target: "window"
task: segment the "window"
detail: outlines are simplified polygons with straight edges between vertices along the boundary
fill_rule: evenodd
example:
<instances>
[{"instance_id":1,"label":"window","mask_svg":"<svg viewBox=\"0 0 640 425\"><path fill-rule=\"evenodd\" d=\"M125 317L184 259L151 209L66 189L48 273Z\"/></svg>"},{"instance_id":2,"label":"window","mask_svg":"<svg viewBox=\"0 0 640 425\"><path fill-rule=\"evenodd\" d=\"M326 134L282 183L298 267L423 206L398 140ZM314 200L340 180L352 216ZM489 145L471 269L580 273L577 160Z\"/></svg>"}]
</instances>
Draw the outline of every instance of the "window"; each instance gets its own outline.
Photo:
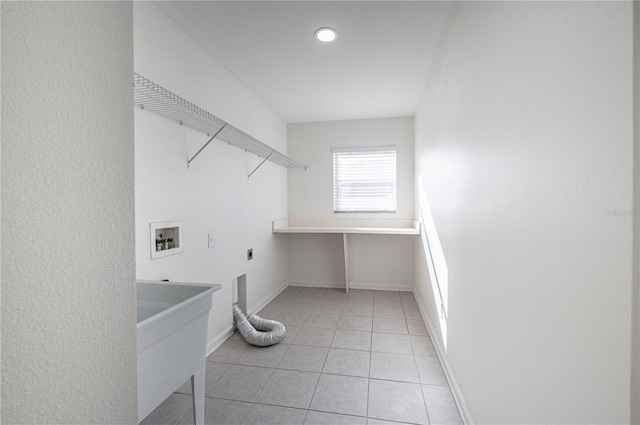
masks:
<instances>
[{"instance_id":1,"label":"window","mask_svg":"<svg viewBox=\"0 0 640 425\"><path fill-rule=\"evenodd\" d=\"M370 212L396 212L396 147L374 147L370 148L333 148L333 201L335 213Z\"/></svg>"}]
</instances>

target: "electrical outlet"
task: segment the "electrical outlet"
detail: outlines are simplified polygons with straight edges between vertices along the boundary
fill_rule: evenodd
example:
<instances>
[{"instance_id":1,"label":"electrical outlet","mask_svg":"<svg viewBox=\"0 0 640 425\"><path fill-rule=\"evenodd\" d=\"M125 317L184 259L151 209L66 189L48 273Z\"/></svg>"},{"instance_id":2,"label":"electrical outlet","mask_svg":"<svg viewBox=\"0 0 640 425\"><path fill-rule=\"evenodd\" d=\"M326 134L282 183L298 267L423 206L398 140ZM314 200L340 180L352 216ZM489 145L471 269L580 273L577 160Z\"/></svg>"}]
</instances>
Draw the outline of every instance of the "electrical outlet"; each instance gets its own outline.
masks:
<instances>
[{"instance_id":1,"label":"electrical outlet","mask_svg":"<svg viewBox=\"0 0 640 425\"><path fill-rule=\"evenodd\" d=\"M213 248L215 245L215 239L213 233L208 233L208 248Z\"/></svg>"},{"instance_id":2,"label":"electrical outlet","mask_svg":"<svg viewBox=\"0 0 640 425\"><path fill-rule=\"evenodd\" d=\"M247 252L247 259L248 261L253 259L253 249L248 249Z\"/></svg>"}]
</instances>

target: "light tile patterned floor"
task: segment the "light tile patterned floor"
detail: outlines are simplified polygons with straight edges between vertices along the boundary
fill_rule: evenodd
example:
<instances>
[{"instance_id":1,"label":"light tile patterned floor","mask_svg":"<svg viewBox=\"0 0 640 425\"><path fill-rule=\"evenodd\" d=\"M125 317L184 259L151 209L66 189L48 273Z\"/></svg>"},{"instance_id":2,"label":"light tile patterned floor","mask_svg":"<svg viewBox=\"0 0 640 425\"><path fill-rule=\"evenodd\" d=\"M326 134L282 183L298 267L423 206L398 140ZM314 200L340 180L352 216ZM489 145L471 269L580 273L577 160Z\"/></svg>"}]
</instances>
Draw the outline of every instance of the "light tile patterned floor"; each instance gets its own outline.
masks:
<instances>
[{"instance_id":1,"label":"light tile patterned floor","mask_svg":"<svg viewBox=\"0 0 640 425\"><path fill-rule=\"evenodd\" d=\"M272 347L258 348L249 345L236 333L207 358L206 375L205 424L216 425L258 424L263 425L296 425L346 424L353 425L434 424L462 424L461 419L414 297L411 292L354 290L347 296L342 289L291 287L286 289L258 314L263 317L281 321L287 327L287 336L283 342ZM185 425L194 423L189 381L144 420L142 425Z\"/></svg>"}]
</instances>

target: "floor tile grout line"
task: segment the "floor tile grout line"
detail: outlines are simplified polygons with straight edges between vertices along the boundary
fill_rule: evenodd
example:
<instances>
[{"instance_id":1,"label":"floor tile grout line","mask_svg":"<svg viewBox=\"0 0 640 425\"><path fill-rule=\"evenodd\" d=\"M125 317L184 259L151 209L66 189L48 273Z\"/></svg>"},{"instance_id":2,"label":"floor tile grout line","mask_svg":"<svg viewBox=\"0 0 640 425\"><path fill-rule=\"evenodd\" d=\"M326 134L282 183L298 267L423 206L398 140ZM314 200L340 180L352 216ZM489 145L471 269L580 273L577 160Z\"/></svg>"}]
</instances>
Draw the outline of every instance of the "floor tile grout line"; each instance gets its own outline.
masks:
<instances>
[{"instance_id":1,"label":"floor tile grout line","mask_svg":"<svg viewBox=\"0 0 640 425\"><path fill-rule=\"evenodd\" d=\"M345 413L338 413L326 410L312 409L311 408L306 410L309 412L314 412L331 414L336 415L347 416L357 418L362 418L366 420L367 416L362 416L353 414Z\"/></svg>"},{"instance_id":2,"label":"floor tile grout line","mask_svg":"<svg viewBox=\"0 0 640 425\"><path fill-rule=\"evenodd\" d=\"M253 407L253 403L251 403L251 404L240 420L239 423L240 424L242 424L249 413Z\"/></svg>"},{"instance_id":3,"label":"floor tile grout line","mask_svg":"<svg viewBox=\"0 0 640 425\"><path fill-rule=\"evenodd\" d=\"M318 378L314 387L314 390L309 401L303 422L304 423L305 422L308 415L309 409L310 408L316 393L322 374L322 370L324 367L325 362L326 364L326 359L328 356L329 351L330 347L327 351L327 356L325 356L325 360L323 361L323 365L320 372L318 376ZM335 337L335 331L329 344L331 346L332 342ZM300 328L300 332L304 326L304 324L303 324L301 330ZM294 341L295 343L295 338Z\"/></svg>"},{"instance_id":4,"label":"floor tile grout line","mask_svg":"<svg viewBox=\"0 0 640 425\"><path fill-rule=\"evenodd\" d=\"M245 416L251 411L256 403L256 401L259 397L262 392L267 385L269 381L273 375L275 371L275 368L273 368L271 373L267 379L266 379L265 383L262 388L258 392L254 398L251 402L251 405ZM244 420L244 416L241 422L241 425Z\"/></svg>"},{"instance_id":5,"label":"floor tile grout line","mask_svg":"<svg viewBox=\"0 0 640 425\"><path fill-rule=\"evenodd\" d=\"M337 316L339 322L334 326L328 327L333 333L328 347L323 346L327 351L325 355L319 372L295 369L282 369L292 371L318 373L318 378L307 409L294 408L300 410L305 410L305 421L311 408L311 404L319 386L320 380L323 374L365 379L364 377L339 373L323 372L332 349L356 352L369 352L369 367L367 380L366 417L369 418L369 400L371 384L372 356L374 352L373 343L373 334L382 334L403 336L407 334L409 338L412 354L379 351L379 353L406 356L410 354L413 358L413 363L418 373L418 382L402 380L374 378L377 380L400 383L417 384L420 390L428 421L429 415L426 403L426 396L422 390L424 386L439 387L447 387L447 385L441 385L430 383L423 384L418 370L417 357L423 357L430 358L434 356L417 356L414 347L414 337L431 339L429 334L415 335L409 332L409 320L421 321L417 319L408 319L406 310L413 309L413 305L407 297L403 297L401 292L395 290L399 295L404 324L407 329L407 333L377 332L373 329L373 322L376 317L384 319L396 319L395 317L375 316L375 309L377 303L380 307L397 307L397 304L386 304L389 300L376 302L375 296L378 291L372 291L373 299L365 302L364 305L372 305L372 315L357 315L347 311L347 306L350 300L355 302L355 298L337 299L324 299L324 295L330 293L329 289L323 288L320 294L321 300L313 306L309 315L317 314L318 310L322 310L324 304L336 305L338 307L330 311L333 316ZM211 362L228 365L227 370L212 382L209 389L213 388L234 365L263 368L272 370L266 382L252 401L247 404L251 405L240 421L244 421L255 404L272 405L268 403L257 403L258 398L265 390L267 384L281 364L293 345L300 346L305 346L292 343L288 343L286 348L274 367L238 363L249 347L248 345L241 350L232 362L211 360ZM367 350L363 350L351 348L333 347L338 330L369 333L369 342ZM371 329L364 331L356 329L340 328L344 316L352 316L361 317L371 320L372 324ZM313 299L307 295L301 296L305 288L300 288L295 295L288 302L284 303L278 314L282 314L296 300L309 301ZM178 419L177 423L184 419L192 409L190 409ZM211 397L204 395L209 399L221 399L218 397ZM290 407L273 404L273 406L286 408ZM363 417L351 414L343 414L348 416ZM341 413L327 411L326 413L339 414ZM299 330L306 324L302 323ZM239 400L227 400L237 402ZM306 345L312 347L315 345Z\"/></svg>"},{"instance_id":6,"label":"floor tile grout line","mask_svg":"<svg viewBox=\"0 0 640 425\"><path fill-rule=\"evenodd\" d=\"M310 409L317 391L320 381L320 380L322 376L322 372L321 371L316 382L313 393L309 402L309 405L307 411L307 415L305 415L305 421L309 410ZM325 359L325 364L326 362L326 357ZM323 364L323 369L324 367L324 362ZM327 355L328 357L328 352Z\"/></svg>"},{"instance_id":7,"label":"floor tile grout line","mask_svg":"<svg viewBox=\"0 0 640 425\"><path fill-rule=\"evenodd\" d=\"M431 422L430 413L429 415L429 410L423 388L422 389L422 385L424 384L420 383L420 393L422 396L423 403L424 405L425 411L427 418L427 423L430 424Z\"/></svg>"}]
</instances>

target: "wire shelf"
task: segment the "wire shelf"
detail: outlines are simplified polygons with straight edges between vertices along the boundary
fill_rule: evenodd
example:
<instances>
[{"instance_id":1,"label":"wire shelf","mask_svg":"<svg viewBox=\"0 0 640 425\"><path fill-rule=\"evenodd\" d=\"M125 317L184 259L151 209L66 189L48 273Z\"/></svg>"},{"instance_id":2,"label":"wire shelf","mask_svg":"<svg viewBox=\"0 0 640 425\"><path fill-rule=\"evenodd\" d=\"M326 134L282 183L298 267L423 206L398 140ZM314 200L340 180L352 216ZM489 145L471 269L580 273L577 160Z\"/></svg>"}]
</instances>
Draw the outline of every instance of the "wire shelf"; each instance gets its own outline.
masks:
<instances>
[{"instance_id":1,"label":"wire shelf","mask_svg":"<svg viewBox=\"0 0 640 425\"><path fill-rule=\"evenodd\" d=\"M188 162L188 164L204 149L209 142L215 138L252 153L260 157L285 167L294 167L306 169L306 167L228 123L157 84L134 72L134 104L142 109L153 112L180 125L185 125L206 134L211 138ZM250 175L257 170L258 166Z\"/></svg>"}]
</instances>

